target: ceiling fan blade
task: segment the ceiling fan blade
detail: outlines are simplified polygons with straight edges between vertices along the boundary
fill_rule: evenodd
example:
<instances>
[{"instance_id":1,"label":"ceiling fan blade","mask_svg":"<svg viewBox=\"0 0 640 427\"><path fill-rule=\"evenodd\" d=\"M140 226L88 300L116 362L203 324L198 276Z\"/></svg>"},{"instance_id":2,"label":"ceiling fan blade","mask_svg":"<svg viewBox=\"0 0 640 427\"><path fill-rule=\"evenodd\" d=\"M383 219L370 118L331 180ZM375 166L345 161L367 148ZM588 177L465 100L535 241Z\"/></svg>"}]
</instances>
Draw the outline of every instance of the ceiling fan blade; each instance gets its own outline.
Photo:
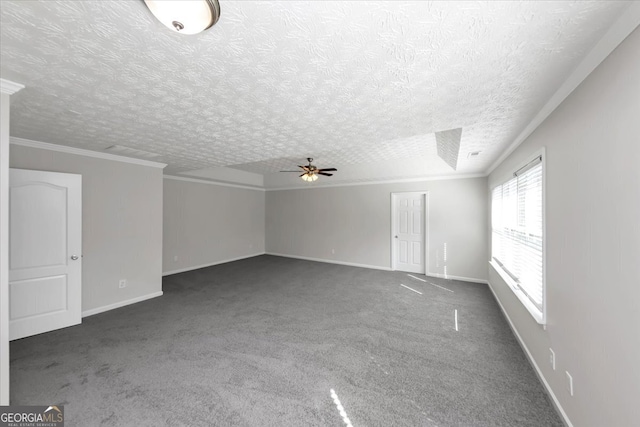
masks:
<instances>
[{"instance_id":1,"label":"ceiling fan blade","mask_svg":"<svg viewBox=\"0 0 640 427\"><path fill-rule=\"evenodd\" d=\"M308 171L308 166L304 166L298 165L298 167L306 171Z\"/></svg>"},{"instance_id":2,"label":"ceiling fan blade","mask_svg":"<svg viewBox=\"0 0 640 427\"><path fill-rule=\"evenodd\" d=\"M300 177L302 177L308 174L306 172L300 175L298 176Z\"/></svg>"},{"instance_id":3,"label":"ceiling fan blade","mask_svg":"<svg viewBox=\"0 0 640 427\"><path fill-rule=\"evenodd\" d=\"M319 169L320 172L333 171L337 171L337 169L335 168L326 168L324 169Z\"/></svg>"},{"instance_id":4,"label":"ceiling fan blade","mask_svg":"<svg viewBox=\"0 0 640 427\"><path fill-rule=\"evenodd\" d=\"M333 176L333 174L326 173L322 172L316 172L320 175L329 176Z\"/></svg>"}]
</instances>

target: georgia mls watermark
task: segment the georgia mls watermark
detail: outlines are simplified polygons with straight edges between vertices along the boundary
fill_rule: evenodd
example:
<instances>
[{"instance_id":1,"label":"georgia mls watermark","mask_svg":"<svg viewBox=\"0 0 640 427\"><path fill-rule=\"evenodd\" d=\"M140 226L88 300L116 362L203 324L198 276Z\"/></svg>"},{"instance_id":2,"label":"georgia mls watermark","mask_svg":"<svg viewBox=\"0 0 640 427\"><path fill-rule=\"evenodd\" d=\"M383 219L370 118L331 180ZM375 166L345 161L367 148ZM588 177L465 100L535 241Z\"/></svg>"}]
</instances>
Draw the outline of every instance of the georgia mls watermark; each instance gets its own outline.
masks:
<instances>
[{"instance_id":1,"label":"georgia mls watermark","mask_svg":"<svg viewBox=\"0 0 640 427\"><path fill-rule=\"evenodd\" d=\"M0 406L0 427L64 427L64 407L60 405L58 406Z\"/></svg>"}]
</instances>

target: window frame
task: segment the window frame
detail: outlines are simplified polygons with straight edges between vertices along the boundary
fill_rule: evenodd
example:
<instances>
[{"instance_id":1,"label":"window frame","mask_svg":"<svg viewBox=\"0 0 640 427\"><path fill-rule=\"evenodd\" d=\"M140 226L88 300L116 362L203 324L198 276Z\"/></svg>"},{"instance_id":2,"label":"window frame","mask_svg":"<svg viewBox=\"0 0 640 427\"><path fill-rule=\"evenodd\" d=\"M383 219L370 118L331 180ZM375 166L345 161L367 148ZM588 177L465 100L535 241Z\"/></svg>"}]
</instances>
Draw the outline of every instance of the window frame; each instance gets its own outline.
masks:
<instances>
[{"instance_id":1,"label":"window frame","mask_svg":"<svg viewBox=\"0 0 640 427\"><path fill-rule=\"evenodd\" d=\"M546 219L546 151L543 147L532 155L528 155L525 160L512 170L508 175L502 175L496 184L490 187L489 196L490 204L491 208L489 213L491 244L489 248L490 264L491 266L505 282L523 305L538 324L546 325L547 319L547 293L546 268L547 264L546 260L547 250L546 244L547 240ZM505 184L513 178L516 172L525 167L539 157L541 158L542 193L541 207L543 212L541 214L542 224L542 311L531 301L526 293L522 291L510 273L505 269L501 265L493 256L494 245L493 238L493 226L492 222L493 214L493 191L497 187Z\"/></svg>"}]
</instances>

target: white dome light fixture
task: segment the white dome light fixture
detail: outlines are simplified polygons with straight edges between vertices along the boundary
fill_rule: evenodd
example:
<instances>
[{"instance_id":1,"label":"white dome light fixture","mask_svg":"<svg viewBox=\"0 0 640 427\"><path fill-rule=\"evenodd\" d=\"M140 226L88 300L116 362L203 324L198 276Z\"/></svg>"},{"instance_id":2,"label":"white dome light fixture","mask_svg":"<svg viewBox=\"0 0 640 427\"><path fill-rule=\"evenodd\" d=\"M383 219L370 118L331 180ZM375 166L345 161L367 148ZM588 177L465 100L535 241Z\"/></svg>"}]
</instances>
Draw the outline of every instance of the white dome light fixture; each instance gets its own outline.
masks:
<instances>
[{"instance_id":1,"label":"white dome light fixture","mask_svg":"<svg viewBox=\"0 0 640 427\"><path fill-rule=\"evenodd\" d=\"M220 8L218 0L143 0L154 16L163 24L170 29L178 33L191 35L199 33L213 26L218 20L220 16Z\"/></svg>"}]
</instances>

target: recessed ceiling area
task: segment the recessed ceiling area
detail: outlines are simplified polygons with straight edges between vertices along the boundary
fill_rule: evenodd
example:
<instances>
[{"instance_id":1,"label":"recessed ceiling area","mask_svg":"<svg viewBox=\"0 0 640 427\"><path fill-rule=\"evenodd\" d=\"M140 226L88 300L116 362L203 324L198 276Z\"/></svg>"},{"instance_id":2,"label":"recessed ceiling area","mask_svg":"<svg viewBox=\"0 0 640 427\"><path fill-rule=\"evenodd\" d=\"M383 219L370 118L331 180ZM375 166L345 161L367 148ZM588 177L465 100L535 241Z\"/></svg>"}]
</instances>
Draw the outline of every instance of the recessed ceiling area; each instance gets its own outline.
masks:
<instances>
[{"instance_id":1,"label":"recessed ceiling area","mask_svg":"<svg viewBox=\"0 0 640 427\"><path fill-rule=\"evenodd\" d=\"M215 26L200 34L188 36L169 31L150 14L143 1L1 1L1 76L27 86L12 99L11 136L101 152L115 146L151 153L168 165L165 174L207 177L207 171L228 168L258 176L267 188L306 185L294 174L279 174L312 157L317 167L336 167L338 172L313 184L367 181L484 173L518 136L631 3L622 1L582 2L384 2L220 1L221 17ZM454 138L443 138L439 149L437 133L459 129Z\"/></svg>"}]
</instances>

